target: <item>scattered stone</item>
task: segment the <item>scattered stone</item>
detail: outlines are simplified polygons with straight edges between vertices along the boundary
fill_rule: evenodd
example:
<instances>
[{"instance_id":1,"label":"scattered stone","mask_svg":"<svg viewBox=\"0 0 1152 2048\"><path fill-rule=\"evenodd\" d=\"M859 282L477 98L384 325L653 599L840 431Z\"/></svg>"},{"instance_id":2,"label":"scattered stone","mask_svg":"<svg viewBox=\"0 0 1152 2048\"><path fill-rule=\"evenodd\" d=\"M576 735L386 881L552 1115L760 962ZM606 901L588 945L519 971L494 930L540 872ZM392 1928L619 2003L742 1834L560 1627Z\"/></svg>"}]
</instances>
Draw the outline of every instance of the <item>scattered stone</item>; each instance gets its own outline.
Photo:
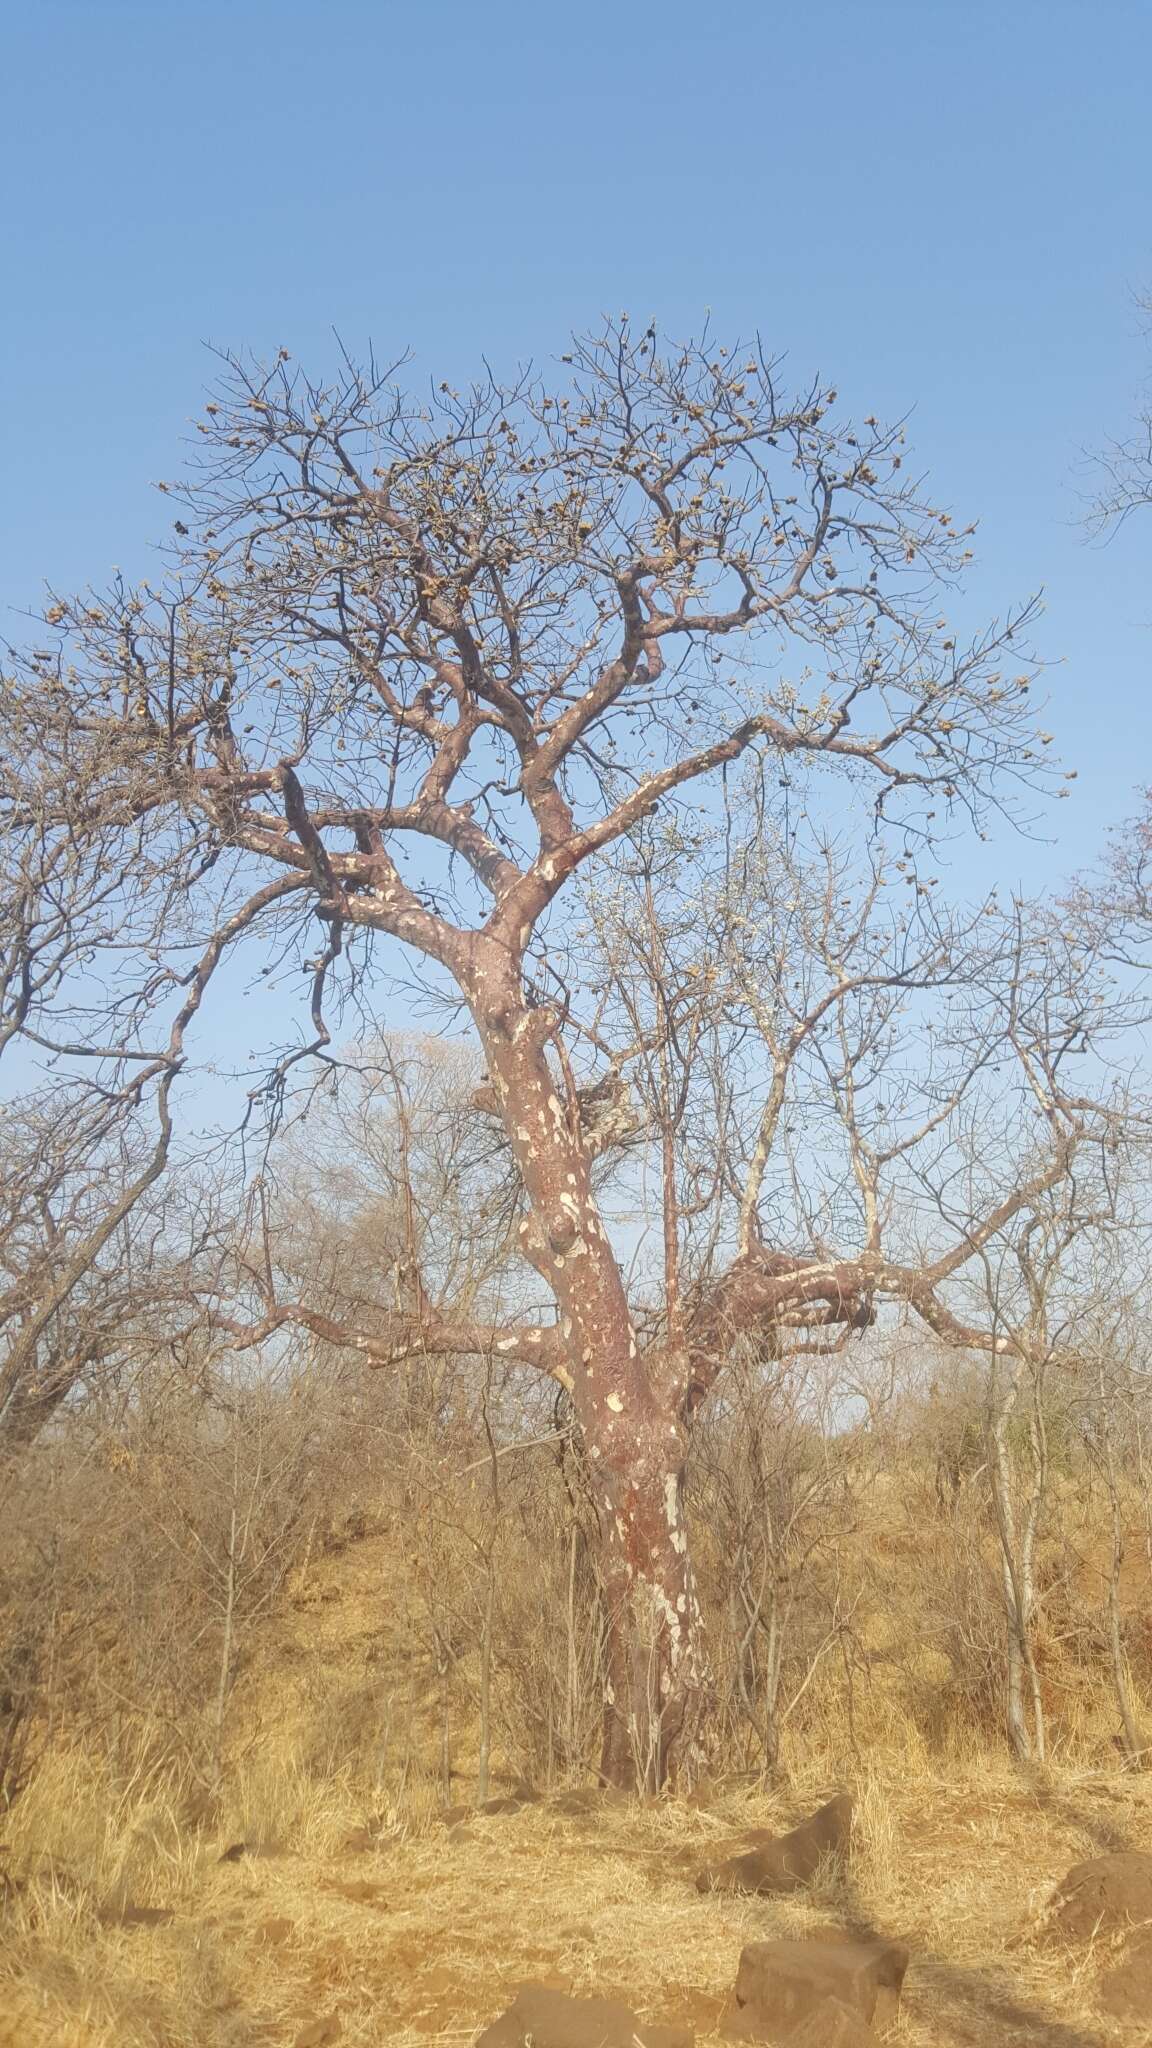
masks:
<instances>
[{"instance_id":1,"label":"scattered stone","mask_svg":"<svg viewBox=\"0 0 1152 2048\"><path fill-rule=\"evenodd\" d=\"M761 1839L753 1849L701 1870L695 1883L701 1893L714 1890L771 1894L789 1893L809 1883L823 1862L849 1854L853 1807L850 1796L843 1794L837 1796L786 1835Z\"/></svg>"},{"instance_id":2,"label":"scattered stone","mask_svg":"<svg viewBox=\"0 0 1152 2048\"><path fill-rule=\"evenodd\" d=\"M896 2018L909 1954L901 1945L882 1941L825 1940L803 1941L782 1939L748 1944L742 1952L731 2006L724 2017L724 2031L732 2038L755 2041L787 2041L834 2000L864 2025L885 2026ZM810 2037L814 2048L820 2037L815 2032Z\"/></svg>"},{"instance_id":3,"label":"scattered stone","mask_svg":"<svg viewBox=\"0 0 1152 2048\"><path fill-rule=\"evenodd\" d=\"M830 1998L823 2001L796 2030L787 2036L787 2048L871 2048L877 2038L871 2029L838 1998Z\"/></svg>"},{"instance_id":4,"label":"scattered stone","mask_svg":"<svg viewBox=\"0 0 1152 2048\"><path fill-rule=\"evenodd\" d=\"M139 1905L128 1902L107 1904L99 1909L97 1917L106 1926L129 1928L157 1927L171 1923L175 1917L173 1910Z\"/></svg>"},{"instance_id":5,"label":"scattered stone","mask_svg":"<svg viewBox=\"0 0 1152 2048\"><path fill-rule=\"evenodd\" d=\"M511 2007L479 2036L474 2048L693 2048L695 2036L693 2027L640 2022L622 2001L605 1997L574 1998L538 1983L521 1985Z\"/></svg>"},{"instance_id":6,"label":"scattered stone","mask_svg":"<svg viewBox=\"0 0 1152 2048\"><path fill-rule=\"evenodd\" d=\"M1049 1924L1068 1938L1089 1940L1099 1932L1114 1932L1152 1920L1152 1855L1137 1851L1124 1851L1089 1859L1073 1866L1055 1890L1049 1908Z\"/></svg>"},{"instance_id":7,"label":"scattered stone","mask_svg":"<svg viewBox=\"0 0 1152 2048\"><path fill-rule=\"evenodd\" d=\"M273 1916L262 1921L257 1928L257 1939L266 1945L281 1946L295 1934L295 1922L290 1918L282 1916Z\"/></svg>"},{"instance_id":8,"label":"scattered stone","mask_svg":"<svg viewBox=\"0 0 1152 2048\"><path fill-rule=\"evenodd\" d=\"M1152 2013L1152 1940L1145 1936L1131 1948L1120 1963L1102 1975L1099 1988L1100 2002L1106 2012L1120 2020L1146 2023Z\"/></svg>"},{"instance_id":9,"label":"scattered stone","mask_svg":"<svg viewBox=\"0 0 1152 2048\"><path fill-rule=\"evenodd\" d=\"M335 2013L323 2018L319 2018L306 2022L295 2037L294 2048L330 2048L330 2044L337 2041L341 2032L340 2020Z\"/></svg>"}]
</instances>

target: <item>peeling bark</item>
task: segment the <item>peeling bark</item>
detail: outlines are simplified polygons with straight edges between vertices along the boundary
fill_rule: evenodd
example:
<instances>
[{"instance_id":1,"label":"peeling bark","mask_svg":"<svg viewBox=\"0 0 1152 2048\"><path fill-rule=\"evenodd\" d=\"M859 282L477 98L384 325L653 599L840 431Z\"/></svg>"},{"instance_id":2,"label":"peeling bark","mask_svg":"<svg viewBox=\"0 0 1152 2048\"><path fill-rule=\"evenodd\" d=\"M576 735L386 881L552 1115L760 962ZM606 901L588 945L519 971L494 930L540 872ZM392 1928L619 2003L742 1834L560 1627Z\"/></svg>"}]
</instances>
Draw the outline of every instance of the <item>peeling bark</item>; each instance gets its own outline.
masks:
<instances>
[{"instance_id":1,"label":"peeling bark","mask_svg":"<svg viewBox=\"0 0 1152 2048\"><path fill-rule=\"evenodd\" d=\"M508 980L506 959L498 956L478 962L472 1000L493 1090L530 1205L522 1233L522 1249L554 1293L575 1414L586 1447L599 1525L599 1569L608 1617L608 1676L601 1768L606 1781L657 1789L671 1775L690 1775L706 1683L698 1605L690 1565L683 1504L685 1441L677 1379L658 1354L644 1356L637 1341L624 1282L596 1203L579 1103L549 1062L548 1043L557 1021L550 1012L529 1010Z\"/></svg>"}]
</instances>

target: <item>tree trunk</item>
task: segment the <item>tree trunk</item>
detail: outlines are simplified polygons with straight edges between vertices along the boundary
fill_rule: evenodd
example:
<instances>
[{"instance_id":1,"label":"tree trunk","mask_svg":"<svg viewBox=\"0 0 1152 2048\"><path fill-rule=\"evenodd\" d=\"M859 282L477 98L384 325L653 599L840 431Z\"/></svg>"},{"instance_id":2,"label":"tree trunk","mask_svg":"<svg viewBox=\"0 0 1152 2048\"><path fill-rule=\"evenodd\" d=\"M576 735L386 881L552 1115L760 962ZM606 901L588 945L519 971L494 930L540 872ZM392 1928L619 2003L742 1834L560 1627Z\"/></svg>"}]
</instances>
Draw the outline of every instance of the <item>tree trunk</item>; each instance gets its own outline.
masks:
<instances>
[{"instance_id":1,"label":"tree trunk","mask_svg":"<svg viewBox=\"0 0 1152 2048\"><path fill-rule=\"evenodd\" d=\"M657 1350L643 1356L636 1339L624 1282L596 1203L579 1109L570 1086L556 1082L546 1050L556 1020L549 1012L529 1010L503 974L504 962L481 961L472 1003L505 1129L528 1199L529 1213L521 1227L521 1246L556 1298L573 1409L582 1432L599 1526L599 1568L607 1612L609 1650L601 1772L613 1784L659 1789L668 1779L692 1774L705 1686L698 1605L689 1558L683 1498L686 1445L676 1360Z\"/></svg>"},{"instance_id":2,"label":"tree trunk","mask_svg":"<svg viewBox=\"0 0 1152 2048\"><path fill-rule=\"evenodd\" d=\"M1046 1755L1046 1730L1041 1687L1033 1646L1035 1608L1034 1549L1046 1473L1043 1462L1037 1475L1035 1461L1039 1453L1036 1435L1028 1436L1034 1460L1033 1491L1025 1503L1022 1529L1018 1525L1014 1496L1013 1462L1006 1432L1017 1405L1023 1361L1016 1359L1006 1394L990 1407L988 1434L988 1466L1000 1551L1000 1569L1006 1629L1006 1720L1010 1742L1017 1757L1024 1762L1043 1762Z\"/></svg>"},{"instance_id":3,"label":"tree trunk","mask_svg":"<svg viewBox=\"0 0 1152 2048\"><path fill-rule=\"evenodd\" d=\"M607 1476L601 1509L600 1568L608 1615L608 1667L601 1760L601 1776L610 1784L654 1792L671 1780L690 1783L698 1766L708 1675L683 1506L683 1463L666 1455Z\"/></svg>"}]
</instances>

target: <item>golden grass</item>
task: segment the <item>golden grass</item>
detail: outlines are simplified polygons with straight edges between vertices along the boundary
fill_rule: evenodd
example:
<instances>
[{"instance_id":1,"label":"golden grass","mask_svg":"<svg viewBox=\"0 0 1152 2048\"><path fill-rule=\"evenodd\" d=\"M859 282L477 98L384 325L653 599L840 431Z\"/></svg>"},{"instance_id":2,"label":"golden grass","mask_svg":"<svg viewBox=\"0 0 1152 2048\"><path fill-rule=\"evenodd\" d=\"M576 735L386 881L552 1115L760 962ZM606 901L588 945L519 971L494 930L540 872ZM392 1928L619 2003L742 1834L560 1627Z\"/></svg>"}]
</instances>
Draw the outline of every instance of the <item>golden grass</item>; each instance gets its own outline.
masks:
<instances>
[{"instance_id":1,"label":"golden grass","mask_svg":"<svg viewBox=\"0 0 1152 2048\"><path fill-rule=\"evenodd\" d=\"M375 1537L309 1567L267 1625L236 1697L236 1746L210 1832L187 1824L185 1784L140 1762L113 1765L79 1746L52 1753L1 1826L1 1865L20 1885L0 1907L0 2048L290 2048L309 2021L337 2017L340 2048L466 2048L525 1978L546 1977L578 1992L618 1992L645 2017L694 2020L702 2048L721 2039L716 2028L746 1940L833 1924L906 1941L913 1958L893 2048L1098 2048L1152 2043L1152 2025L1127 2029L1101 2015L1096 1986L1109 1949L1058 1948L1040 1924L1047 1894L1072 1861L1114 1847L1152 1848L1152 1779L1087 1767L1103 1751L1108 1702L1086 1701L1084 1729L1046 1774L1028 1777L954 1732L947 1756L932 1751L904 1696L909 1664L877 1658L849 1723L835 1687L816 1688L786 1790L729 1785L708 1805L675 1801L567 1815L548 1802L444 1829L435 1772L435 1693L405 1631L394 1551ZM697 1895L694 1872L752 1826L789 1826L838 1788L855 1794L857 1825L851 1871L790 1902ZM167 1925L120 1927L99 1917L123 1902L171 1910ZM350 1853L347 1838L371 1816L377 1835L371 1852ZM222 1863L222 1851L241 1840L255 1852Z\"/></svg>"},{"instance_id":2,"label":"golden grass","mask_svg":"<svg viewBox=\"0 0 1152 2048\"><path fill-rule=\"evenodd\" d=\"M421 1815L389 1829L371 1853L348 1853L341 1844L361 1808L348 1784L309 1782L298 1761L282 1755L251 1780L223 1829L209 1841L183 1835L160 1789L141 1785L134 1800L108 1801L108 1783L75 1760L13 1813L8 1856L30 1879L7 1913L0 1976L3 2048L243 2048L257 2042L290 2044L307 2021L336 2014L347 2045L469 2044L525 1977L546 1977L579 1991L617 1991L648 2017L694 2019L701 2044L720 2039L715 2029L744 1941L833 1923L902 1938L914 1955L896 2042L915 2048L936 2044L1034 2043L1073 2048L1150 2039L1102 2018L1094 1999L1103 1954L1055 1948L1039 1924L1039 1907L1070 1862L1106 1847L1152 1845L1152 1790L1140 1778L1060 1775L1029 1785L1005 1766L977 1762L941 1777L883 1758L856 1779L857 1844L849 1875L790 1902L697 1895L693 1871L748 1825L789 1824L835 1785L809 1768L784 1798L734 1791L707 1810L675 1802L566 1816L545 1803L510 1816L474 1818L452 1832ZM95 1910L110 1896L172 1908L170 1925L128 1929L101 1924ZM240 1812L280 1842L280 1853L218 1861Z\"/></svg>"}]
</instances>

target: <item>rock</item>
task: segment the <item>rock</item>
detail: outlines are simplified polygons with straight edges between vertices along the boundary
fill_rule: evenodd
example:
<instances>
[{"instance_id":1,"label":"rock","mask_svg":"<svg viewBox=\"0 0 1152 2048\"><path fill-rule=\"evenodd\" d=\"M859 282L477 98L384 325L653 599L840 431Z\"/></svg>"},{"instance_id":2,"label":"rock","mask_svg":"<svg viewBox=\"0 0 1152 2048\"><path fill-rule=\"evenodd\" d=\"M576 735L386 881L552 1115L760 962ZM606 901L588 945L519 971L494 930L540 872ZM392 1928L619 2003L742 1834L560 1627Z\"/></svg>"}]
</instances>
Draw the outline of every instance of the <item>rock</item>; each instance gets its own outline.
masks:
<instances>
[{"instance_id":1,"label":"rock","mask_svg":"<svg viewBox=\"0 0 1152 2048\"><path fill-rule=\"evenodd\" d=\"M834 1798L788 1834L759 1841L753 1849L701 1870L696 1881L699 1892L714 1890L774 1894L793 1891L809 1883L822 1863L829 1858L846 1856L849 1850L853 1809L851 1797L842 1794Z\"/></svg>"},{"instance_id":2,"label":"rock","mask_svg":"<svg viewBox=\"0 0 1152 2048\"><path fill-rule=\"evenodd\" d=\"M885 2026L896 2017L909 1954L901 1945L880 1941L845 1940L774 1940L749 1944L742 1951L732 2003L724 2016L723 2029L731 2037L751 2041L790 2042L800 2026L807 2027L830 2001L841 2004L860 2024ZM820 2036L816 2033L808 2035L814 2047Z\"/></svg>"},{"instance_id":3,"label":"rock","mask_svg":"<svg viewBox=\"0 0 1152 2048\"><path fill-rule=\"evenodd\" d=\"M1049 1925L1071 1939L1090 1939L1098 1932L1112 1932L1152 1921L1152 1855L1136 1851L1124 1851L1089 1859L1072 1867L1053 1893L1049 1908Z\"/></svg>"},{"instance_id":4,"label":"rock","mask_svg":"<svg viewBox=\"0 0 1152 2048\"><path fill-rule=\"evenodd\" d=\"M478 2037L474 2048L693 2048L695 2036L692 2026L671 2026L654 2023L641 2023L623 2002L609 1997L574 1998L538 1983L521 1985L511 2007Z\"/></svg>"},{"instance_id":5,"label":"rock","mask_svg":"<svg viewBox=\"0 0 1152 2048\"><path fill-rule=\"evenodd\" d=\"M1106 2012L1118 2019L1132 2022L1147 2021L1152 2012L1152 1940L1145 1936L1133 1946L1118 1965L1102 1975L1099 1988L1100 2002Z\"/></svg>"},{"instance_id":6,"label":"rock","mask_svg":"<svg viewBox=\"0 0 1152 2048\"><path fill-rule=\"evenodd\" d=\"M870 2027L837 1998L829 1998L820 2003L798 2029L787 2036L787 2048L872 2048L877 2038Z\"/></svg>"}]
</instances>

